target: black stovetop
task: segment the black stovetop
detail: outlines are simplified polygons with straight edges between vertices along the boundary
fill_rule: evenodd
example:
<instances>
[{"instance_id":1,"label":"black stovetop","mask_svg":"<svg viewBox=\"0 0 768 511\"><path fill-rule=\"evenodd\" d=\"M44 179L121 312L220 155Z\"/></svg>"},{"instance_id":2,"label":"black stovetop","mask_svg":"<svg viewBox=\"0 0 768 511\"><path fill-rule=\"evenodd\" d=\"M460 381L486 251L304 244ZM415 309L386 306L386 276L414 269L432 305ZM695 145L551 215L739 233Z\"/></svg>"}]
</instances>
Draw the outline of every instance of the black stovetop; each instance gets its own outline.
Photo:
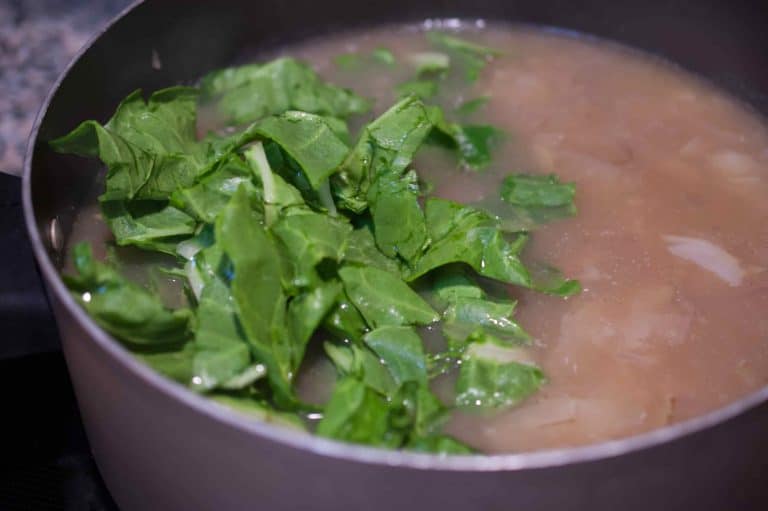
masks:
<instances>
[{"instance_id":1,"label":"black stovetop","mask_svg":"<svg viewBox=\"0 0 768 511\"><path fill-rule=\"evenodd\" d=\"M20 179L7 174L20 174L23 153L32 123L45 95L75 52L111 17L129 4L131 0L0 0L0 154L0 407L0 511L32 510L36 511L53 510L92 511L117 509L100 477L89 448L59 344L55 322L49 309L24 228L20 200Z\"/></svg>"},{"instance_id":2,"label":"black stovetop","mask_svg":"<svg viewBox=\"0 0 768 511\"><path fill-rule=\"evenodd\" d=\"M54 319L49 309L24 228L19 196L20 179L0 173L0 402L2 409L0 416L0 511L35 510L99 511L117 509L101 479L91 454L60 347Z\"/></svg>"}]
</instances>

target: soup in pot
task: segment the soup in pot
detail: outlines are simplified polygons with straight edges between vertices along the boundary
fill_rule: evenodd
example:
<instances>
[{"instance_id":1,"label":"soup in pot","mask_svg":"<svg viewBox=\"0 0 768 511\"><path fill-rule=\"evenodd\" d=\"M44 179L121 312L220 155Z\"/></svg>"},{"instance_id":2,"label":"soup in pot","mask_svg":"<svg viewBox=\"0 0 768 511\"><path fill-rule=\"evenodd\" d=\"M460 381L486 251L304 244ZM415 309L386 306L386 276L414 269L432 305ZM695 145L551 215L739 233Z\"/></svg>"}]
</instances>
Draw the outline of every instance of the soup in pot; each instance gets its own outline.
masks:
<instances>
[{"instance_id":1,"label":"soup in pot","mask_svg":"<svg viewBox=\"0 0 768 511\"><path fill-rule=\"evenodd\" d=\"M149 100L126 100L109 125L53 142L57 150L99 156L109 169L97 192L101 199L81 212L68 244L89 240L102 267L82 253L72 291L100 324L152 366L223 404L331 438L379 446L451 453L504 453L581 445L631 436L709 412L765 385L768 377L768 134L764 120L731 97L666 61L603 41L547 30L480 22L435 21L324 37L281 49L248 65L208 75L196 89L172 90ZM294 58L311 66L293 68ZM123 275L141 284L124 284Z\"/></svg>"}]
</instances>

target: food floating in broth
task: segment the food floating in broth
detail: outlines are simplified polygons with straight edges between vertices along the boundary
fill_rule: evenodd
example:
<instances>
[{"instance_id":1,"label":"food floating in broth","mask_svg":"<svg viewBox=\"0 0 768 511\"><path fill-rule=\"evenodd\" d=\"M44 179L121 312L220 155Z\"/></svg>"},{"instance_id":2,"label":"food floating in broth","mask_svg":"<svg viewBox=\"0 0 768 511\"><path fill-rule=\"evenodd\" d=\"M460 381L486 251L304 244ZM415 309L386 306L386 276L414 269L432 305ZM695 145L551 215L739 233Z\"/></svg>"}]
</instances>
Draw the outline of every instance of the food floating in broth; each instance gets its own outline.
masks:
<instances>
[{"instance_id":1,"label":"food floating in broth","mask_svg":"<svg viewBox=\"0 0 768 511\"><path fill-rule=\"evenodd\" d=\"M57 151L99 158L106 167L92 205L81 212L69 242L74 259L64 276L75 297L95 321L154 369L223 405L284 425L338 440L381 447L448 454L513 452L587 444L636 434L707 412L764 385L768 375L768 274L767 185L768 133L762 120L720 92L664 62L606 43L506 25L442 27L401 26L333 36L281 49L280 53L207 74L197 85L129 94L106 124L88 120L50 145Z\"/></svg>"}]
</instances>

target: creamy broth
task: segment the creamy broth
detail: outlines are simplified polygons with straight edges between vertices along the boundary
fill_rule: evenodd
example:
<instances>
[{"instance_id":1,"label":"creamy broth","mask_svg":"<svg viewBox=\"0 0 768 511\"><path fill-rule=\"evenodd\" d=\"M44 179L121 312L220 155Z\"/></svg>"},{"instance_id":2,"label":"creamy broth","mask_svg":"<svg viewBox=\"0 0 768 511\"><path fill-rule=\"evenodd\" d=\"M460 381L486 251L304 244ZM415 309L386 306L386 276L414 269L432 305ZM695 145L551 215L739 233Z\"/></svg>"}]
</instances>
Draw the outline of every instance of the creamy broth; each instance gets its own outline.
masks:
<instances>
[{"instance_id":1,"label":"creamy broth","mask_svg":"<svg viewBox=\"0 0 768 511\"><path fill-rule=\"evenodd\" d=\"M527 259L550 262L581 282L585 291L567 300L512 288L509 294L518 300L517 321L536 338L531 354L550 379L540 392L513 409L491 414L455 412L446 431L485 452L522 451L585 444L633 435L708 412L766 384L768 380L768 196L768 131L762 120L735 101L668 63L609 44L542 31L492 25L468 27L469 38L506 52L487 66L470 90L464 84L447 83L437 101L449 109L477 96L490 96L488 104L469 117L475 122L495 124L507 133L505 141L496 147L492 166L478 174L458 169L454 159L434 149L421 152L414 167L434 188L434 195L470 203L498 195L499 181L510 172L553 173L577 185L578 215L537 229L525 254ZM357 34L343 34L284 49L279 54L296 56L312 63L323 77L376 100L374 114L382 113L395 100L394 86L414 75L407 56L429 48L417 28L389 28ZM390 69L374 68L369 72L339 70L332 58L346 52L368 52L379 46L391 49L399 63ZM304 393L322 401L333 368L322 364L306 370L299 381ZM93 238L92 209L75 228L73 239ZM450 377L437 390L442 396L449 396Z\"/></svg>"}]
</instances>

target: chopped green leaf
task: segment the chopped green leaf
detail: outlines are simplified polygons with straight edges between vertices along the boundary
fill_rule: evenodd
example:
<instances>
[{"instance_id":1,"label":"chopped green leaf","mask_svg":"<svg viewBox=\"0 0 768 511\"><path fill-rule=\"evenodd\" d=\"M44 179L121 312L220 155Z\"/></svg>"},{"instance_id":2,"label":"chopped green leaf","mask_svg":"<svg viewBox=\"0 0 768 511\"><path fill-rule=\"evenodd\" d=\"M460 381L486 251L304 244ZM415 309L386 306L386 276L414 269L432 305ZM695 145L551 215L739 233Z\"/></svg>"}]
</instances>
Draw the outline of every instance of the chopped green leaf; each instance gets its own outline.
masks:
<instances>
[{"instance_id":1,"label":"chopped green leaf","mask_svg":"<svg viewBox=\"0 0 768 511\"><path fill-rule=\"evenodd\" d=\"M287 287L295 289L314 287L321 279L316 267L324 261L339 263L346 249L348 237L353 227L344 219L314 212L308 209L292 208L289 214L282 213L271 227L271 231L281 248L286 268L285 274Z\"/></svg>"},{"instance_id":2,"label":"chopped green leaf","mask_svg":"<svg viewBox=\"0 0 768 511\"><path fill-rule=\"evenodd\" d=\"M351 301L360 312L368 324L375 328L382 326L393 326L414 324L419 325L429 324L439 319L438 315L426 302L398 277L388 272L372 267L360 267L348 265L339 269L339 274L344 284L347 295Z\"/></svg>"},{"instance_id":3,"label":"chopped green leaf","mask_svg":"<svg viewBox=\"0 0 768 511\"><path fill-rule=\"evenodd\" d=\"M501 345L527 343L531 338L516 322L511 319L515 308L516 302L495 302L482 298L458 298L445 310L443 320L443 332L449 340L463 342L471 337L475 337L484 342L490 342Z\"/></svg>"},{"instance_id":4,"label":"chopped green leaf","mask_svg":"<svg viewBox=\"0 0 768 511\"><path fill-rule=\"evenodd\" d=\"M297 416L290 413L277 411L267 403L261 402L254 397L246 394L214 394L210 396L212 400L225 407L263 422L270 423L303 431L306 429L301 419Z\"/></svg>"},{"instance_id":5,"label":"chopped green leaf","mask_svg":"<svg viewBox=\"0 0 768 511\"><path fill-rule=\"evenodd\" d=\"M279 58L265 64L253 64L216 71L204 77L200 84L204 97L217 99L217 107L227 120L236 124L251 122L270 116L294 110L340 118L346 118L353 114L364 113L370 108L370 102L349 91L326 83L308 66L292 58Z\"/></svg>"},{"instance_id":6,"label":"chopped green leaf","mask_svg":"<svg viewBox=\"0 0 768 511\"><path fill-rule=\"evenodd\" d=\"M458 406L487 408L497 408L515 405L537 391L546 381L544 374L537 366L515 362L501 362L476 356L465 358L462 364L456 384L456 402Z\"/></svg>"},{"instance_id":7,"label":"chopped green leaf","mask_svg":"<svg viewBox=\"0 0 768 511\"><path fill-rule=\"evenodd\" d=\"M365 128L357 144L350 153L337 174L333 175L331 179L332 189L338 206L356 213L362 213L368 206L367 196L369 187L378 175L384 173L399 177L411 162L415 153L432 129L432 124L427 111L419 99L411 96L400 101Z\"/></svg>"},{"instance_id":8,"label":"chopped green leaf","mask_svg":"<svg viewBox=\"0 0 768 511\"><path fill-rule=\"evenodd\" d=\"M565 297L577 294L582 290L579 281L575 280L566 279L563 275L561 271L548 265L540 264L533 264L529 267L532 279L532 287L537 290L549 294L556 295Z\"/></svg>"},{"instance_id":9,"label":"chopped green leaf","mask_svg":"<svg viewBox=\"0 0 768 511\"><path fill-rule=\"evenodd\" d=\"M426 361L421 339L412 328L399 326L384 326L367 333L364 338L365 343L377 354L391 374L398 386L410 381L425 384L427 380Z\"/></svg>"},{"instance_id":10,"label":"chopped green leaf","mask_svg":"<svg viewBox=\"0 0 768 511\"><path fill-rule=\"evenodd\" d=\"M362 59L360 55L355 53L346 53L337 56L333 58L335 65L341 69L346 70L353 70L358 68L362 66Z\"/></svg>"},{"instance_id":11,"label":"chopped green leaf","mask_svg":"<svg viewBox=\"0 0 768 511\"><path fill-rule=\"evenodd\" d=\"M503 137L503 132L497 128L489 125L464 125L448 122L441 108L434 106L430 106L428 112L434 125L434 129L429 141L457 152L461 165L473 170L481 170L491 163L491 152L493 148Z\"/></svg>"},{"instance_id":12,"label":"chopped green leaf","mask_svg":"<svg viewBox=\"0 0 768 511\"><path fill-rule=\"evenodd\" d=\"M347 146L339 139L323 117L298 111L288 111L278 116L268 117L247 130L270 139L279 145L297 162L307 178L311 186L315 189L333 173L346 157L349 150Z\"/></svg>"},{"instance_id":13,"label":"chopped green leaf","mask_svg":"<svg viewBox=\"0 0 768 511\"><path fill-rule=\"evenodd\" d=\"M372 58L378 62L387 65L391 66L395 64L396 60L393 54L389 49L382 47L378 47L373 50L371 54Z\"/></svg>"},{"instance_id":14,"label":"chopped green leaf","mask_svg":"<svg viewBox=\"0 0 768 511\"><path fill-rule=\"evenodd\" d=\"M416 69L417 76L422 76L428 74L436 74L446 72L450 66L450 59L448 55L436 52L420 52L409 55L408 60Z\"/></svg>"},{"instance_id":15,"label":"chopped green leaf","mask_svg":"<svg viewBox=\"0 0 768 511\"><path fill-rule=\"evenodd\" d=\"M471 99L464 102L455 109L456 113L463 116L471 115L486 105L490 99L489 95Z\"/></svg>"},{"instance_id":16,"label":"chopped green leaf","mask_svg":"<svg viewBox=\"0 0 768 511\"><path fill-rule=\"evenodd\" d=\"M327 331L338 339L345 341L360 341L365 332L369 329L363 317L348 297L345 292L342 292L335 306L327 316L324 321L323 326Z\"/></svg>"},{"instance_id":17,"label":"chopped green leaf","mask_svg":"<svg viewBox=\"0 0 768 511\"><path fill-rule=\"evenodd\" d=\"M262 185L264 205L264 221L268 227L276 220L280 210L294 206L304 206L304 201L299 191L291 185L285 182L282 177L272 172L261 142L257 142L246 150L245 155L246 160L259 177ZM247 188L241 187L244 191L247 196Z\"/></svg>"},{"instance_id":18,"label":"chopped green leaf","mask_svg":"<svg viewBox=\"0 0 768 511\"><path fill-rule=\"evenodd\" d=\"M176 87L155 92L145 104L140 89L129 95L119 106L112 118L103 127L95 121L86 121L70 133L49 143L55 151L90 157L98 157L107 167L106 190L102 197L103 202L138 198L142 199L165 200L177 188L191 185L207 163L205 156L205 147L196 141L195 135L197 90L184 87Z\"/></svg>"},{"instance_id":19,"label":"chopped green leaf","mask_svg":"<svg viewBox=\"0 0 768 511\"><path fill-rule=\"evenodd\" d=\"M478 273L483 276L526 287L531 287L531 279L528 271L518 257L519 248L505 239L503 234L498 228L494 219L485 213L470 207L442 199L430 198L426 204L426 218L428 233L432 243L422 257L418 259L409 277L412 280L436 268L452 263L462 262L468 264Z\"/></svg>"},{"instance_id":20,"label":"chopped green leaf","mask_svg":"<svg viewBox=\"0 0 768 511\"><path fill-rule=\"evenodd\" d=\"M207 223L213 223L220 212L240 186L244 186L254 210L263 209L263 198L261 188L254 183L254 171L239 155L231 154L222 159L213 170L201 177L194 185L176 190L171 197L171 203L196 218Z\"/></svg>"},{"instance_id":21,"label":"chopped green leaf","mask_svg":"<svg viewBox=\"0 0 768 511\"><path fill-rule=\"evenodd\" d=\"M256 359L267 367L267 375L273 389L284 398L291 396L290 382L293 378L293 368L296 364L295 356L296 348L283 330L286 302L281 283L281 269L282 263L277 247L252 212L245 188L240 188L222 211L216 225L216 238L233 264L234 272L231 287L239 318Z\"/></svg>"},{"instance_id":22,"label":"chopped green leaf","mask_svg":"<svg viewBox=\"0 0 768 511\"><path fill-rule=\"evenodd\" d=\"M191 311L186 309L169 310L163 305L158 297L147 290L127 280L111 267L94 260L90 245L86 243L80 243L74 247L74 264L77 275L65 275L65 281L72 291L75 298L99 325L117 338L130 344L152 346L177 345L189 339Z\"/></svg>"},{"instance_id":23,"label":"chopped green leaf","mask_svg":"<svg viewBox=\"0 0 768 511\"><path fill-rule=\"evenodd\" d=\"M144 249L157 251L175 255L175 247L178 242L178 237L191 235L195 232L197 224L195 220L185 213L162 201L109 201L101 203L102 213L113 234L118 245L133 245Z\"/></svg>"},{"instance_id":24,"label":"chopped green leaf","mask_svg":"<svg viewBox=\"0 0 768 511\"><path fill-rule=\"evenodd\" d=\"M453 50L479 56L488 57L501 56L502 52L498 50L485 46L454 36L448 34L444 32L432 31L427 33L428 40L434 44Z\"/></svg>"},{"instance_id":25,"label":"chopped green leaf","mask_svg":"<svg viewBox=\"0 0 768 511\"><path fill-rule=\"evenodd\" d=\"M479 77L480 73L488 62L493 58L502 55L500 51L484 46L441 32L433 32L427 32L427 39L433 44L441 48L454 52L460 59L465 69L465 76L468 82L475 82Z\"/></svg>"},{"instance_id":26,"label":"chopped green leaf","mask_svg":"<svg viewBox=\"0 0 768 511\"><path fill-rule=\"evenodd\" d=\"M378 249L372 232L370 226L367 224L359 228L353 230L349 237L346 249L344 255L344 260L362 266L372 266L387 271L396 275L400 275L400 267L396 260L385 255Z\"/></svg>"},{"instance_id":27,"label":"chopped green leaf","mask_svg":"<svg viewBox=\"0 0 768 511\"><path fill-rule=\"evenodd\" d=\"M461 158L462 164L472 169L481 169L487 166L491 161L491 151L493 146L501 137L503 132L492 126L488 125L465 125L454 128L453 137L457 145Z\"/></svg>"},{"instance_id":28,"label":"chopped green leaf","mask_svg":"<svg viewBox=\"0 0 768 511\"><path fill-rule=\"evenodd\" d=\"M476 451L455 439L446 435L432 435L430 436L417 438L413 440L407 445L407 449L418 452L425 452L437 454L467 455L474 454Z\"/></svg>"},{"instance_id":29,"label":"chopped green leaf","mask_svg":"<svg viewBox=\"0 0 768 511\"><path fill-rule=\"evenodd\" d=\"M403 82L396 87L396 92L399 97L406 97L412 95L424 100L434 97L437 93L438 89L438 84L433 80L419 79Z\"/></svg>"},{"instance_id":30,"label":"chopped green leaf","mask_svg":"<svg viewBox=\"0 0 768 511\"><path fill-rule=\"evenodd\" d=\"M427 233L424 214L419 203L419 193L418 178L415 172L409 172L402 176L383 172L375 179L368 192L368 197L374 229L374 234L377 246L384 255L393 258L400 256L406 261L412 261L420 254L427 241Z\"/></svg>"},{"instance_id":31,"label":"chopped green leaf","mask_svg":"<svg viewBox=\"0 0 768 511\"><path fill-rule=\"evenodd\" d=\"M286 320L288 333L293 345L293 371L297 370L304 355L308 343L312 335L335 304L342 291L341 283L337 281L331 281L322 283L292 299L288 304Z\"/></svg>"},{"instance_id":32,"label":"chopped green leaf","mask_svg":"<svg viewBox=\"0 0 768 511\"><path fill-rule=\"evenodd\" d=\"M558 207L572 205L575 194L575 185L571 183L561 183L556 175L537 175L513 174L506 177L502 184L501 193L502 199L511 204L526 207Z\"/></svg>"},{"instance_id":33,"label":"chopped green leaf","mask_svg":"<svg viewBox=\"0 0 768 511\"><path fill-rule=\"evenodd\" d=\"M194 376L192 380L193 387L202 390L209 390L221 385L242 373L251 363L250 349L237 317L230 290L222 280L214 276L207 279L202 290L197 311L197 329L195 335L195 345L197 349L194 358L193 368Z\"/></svg>"},{"instance_id":34,"label":"chopped green leaf","mask_svg":"<svg viewBox=\"0 0 768 511\"><path fill-rule=\"evenodd\" d=\"M485 297L485 293L481 287L474 281L460 268L458 269L449 267L437 272L432 287L433 292L437 301L444 307L457 302L462 299L481 299Z\"/></svg>"},{"instance_id":35,"label":"chopped green leaf","mask_svg":"<svg viewBox=\"0 0 768 511\"><path fill-rule=\"evenodd\" d=\"M508 232L532 231L544 224L555 220L569 217L576 214L576 208L573 202L576 187L571 183L560 183L559 178L553 175L534 175L514 174L509 176L503 181L499 198L489 198L484 200L476 205L497 217L501 228Z\"/></svg>"},{"instance_id":36,"label":"chopped green leaf","mask_svg":"<svg viewBox=\"0 0 768 511\"><path fill-rule=\"evenodd\" d=\"M351 377L345 377L336 384L333 394L325 409L324 415L317 428L318 435L354 443L359 443L392 448L397 447L401 444L403 435L400 431L392 429L390 425L392 411L390 405L384 397L365 385L362 381Z\"/></svg>"},{"instance_id":37,"label":"chopped green leaf","mask_svg":"<svg viewBox=\"0 0 768 511\"><path fill-rule=\"evenodd\" d=\"M325 352L333 362L337 370L341 376L353 376L375 391L385 396L394 396L399 388L391 373L381 362L378 356L368 349L356 344L340 345L326 342L324 346Z\"/></svg>"},{"instance_id":38,"label":"chopped green leaf","mask_svg":"<svg viewBox=\"0 0 768 511\"><path fill-rule=\"evenodd\" d=\"M193 373L193 359L195 351L194 343L188 342L179 347L174 345L168 346L162 346L161 349L135 351L134 355L141 361L165 376L183 385L188 385L192 381Z\"/></svg>"}]
</instances>

